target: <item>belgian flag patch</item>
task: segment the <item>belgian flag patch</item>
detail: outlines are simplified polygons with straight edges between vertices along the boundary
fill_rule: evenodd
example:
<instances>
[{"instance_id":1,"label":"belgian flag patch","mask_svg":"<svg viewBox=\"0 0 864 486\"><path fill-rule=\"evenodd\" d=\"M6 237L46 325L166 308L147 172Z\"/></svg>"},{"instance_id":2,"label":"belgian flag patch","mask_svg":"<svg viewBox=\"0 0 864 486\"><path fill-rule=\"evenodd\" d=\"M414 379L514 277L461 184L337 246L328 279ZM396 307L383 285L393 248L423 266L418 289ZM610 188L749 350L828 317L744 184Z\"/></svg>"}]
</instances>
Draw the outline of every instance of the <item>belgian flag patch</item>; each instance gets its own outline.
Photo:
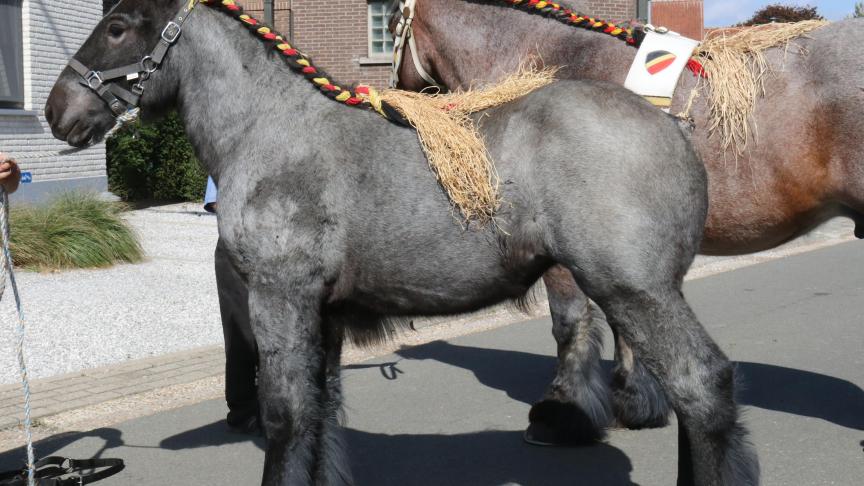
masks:
<instances>
[{"instance_id":1,"label":"belgian flag patch","mask_svg":"<svg viewBox=\"0 0 864 486\"><path fill-rule=\"evenodd\" d=\"M676 55L667 51L658 50L649 53L646 57L645 65L648 72L652 75L654 75L664 70L674 63L677 57Z\"/></svg>"}]
</instances>

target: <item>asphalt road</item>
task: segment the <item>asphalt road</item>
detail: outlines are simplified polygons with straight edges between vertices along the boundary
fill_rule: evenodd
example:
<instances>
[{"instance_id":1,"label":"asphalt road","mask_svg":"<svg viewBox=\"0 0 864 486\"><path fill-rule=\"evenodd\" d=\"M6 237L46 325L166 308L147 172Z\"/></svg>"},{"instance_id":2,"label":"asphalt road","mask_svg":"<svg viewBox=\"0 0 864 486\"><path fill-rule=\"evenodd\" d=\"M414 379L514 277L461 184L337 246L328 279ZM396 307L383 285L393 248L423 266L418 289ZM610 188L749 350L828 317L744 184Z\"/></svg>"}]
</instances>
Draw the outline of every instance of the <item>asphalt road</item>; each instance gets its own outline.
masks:
<instances>
[{"instance_id":1,"label":"asphalt road","mask_svg":"<svg viewBox=\"0 0 864 486\"><path fill-rule=\"evenodd\" d=\"M612 431L607 442L593 447L566 449L537 448L520 441L530 403L537 399L553 373L553 343L548 319L538 319L478 334L428 344L346 368L344 375L347 414L346 437L358 485L673 485L676 468L676 426L647 431ZM738 366L740 399L761 458L764 485L864 485L864 284L864 243L852 242L686 283L685 292L705 326ZM37 447L37 455L60 454L73 457L121 457L127 461L127 469L103 485L258 485L263 458L263 441L225 433L222 401L210 401L101 429L47 440ZM21 450L0 454L0 467L7 469L21 464Z\"/></svg>"}]
</instances>

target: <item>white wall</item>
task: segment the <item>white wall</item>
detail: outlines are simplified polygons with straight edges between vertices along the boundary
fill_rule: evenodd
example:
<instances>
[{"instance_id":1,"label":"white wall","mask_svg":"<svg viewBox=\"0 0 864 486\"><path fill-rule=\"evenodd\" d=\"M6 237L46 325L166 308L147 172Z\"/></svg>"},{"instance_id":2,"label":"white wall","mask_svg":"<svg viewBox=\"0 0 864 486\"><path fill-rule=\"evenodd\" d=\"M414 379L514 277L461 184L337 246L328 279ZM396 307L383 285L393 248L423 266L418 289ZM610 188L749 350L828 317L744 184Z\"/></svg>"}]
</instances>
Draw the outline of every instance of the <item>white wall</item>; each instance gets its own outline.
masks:
<instances>
[{"instance_id":1,"label":"white wall","mask_svg":"<svg viewBox=\"0 0 864 486\"><path fill-rule=\"evenodd\" d=\"M43 108L56 77L102 17L102 3L94 0L23 0L22 11L24 46L25 110L0 110L0 150L20 158L22 169L33 173L33 184L23 185L16 196L22 199L44 199L52 193L77 188L106 190L105 150L103 145L76 154L59 157L27 158L38 154L69 148L66 144L54 139L44 117Z\"/></svg>"}]
</instances>

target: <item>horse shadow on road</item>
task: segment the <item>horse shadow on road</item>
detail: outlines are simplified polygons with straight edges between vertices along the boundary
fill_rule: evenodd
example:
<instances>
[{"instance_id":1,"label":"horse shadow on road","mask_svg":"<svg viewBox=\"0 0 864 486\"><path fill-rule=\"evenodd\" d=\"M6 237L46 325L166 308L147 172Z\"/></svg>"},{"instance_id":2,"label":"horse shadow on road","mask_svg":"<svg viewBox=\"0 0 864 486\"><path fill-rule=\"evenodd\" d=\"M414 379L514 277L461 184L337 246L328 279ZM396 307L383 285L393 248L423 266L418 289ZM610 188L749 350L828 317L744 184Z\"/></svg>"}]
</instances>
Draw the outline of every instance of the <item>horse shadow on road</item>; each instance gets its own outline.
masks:
<instances>
[{"instance_id":1,"label":"horse shadow on road","mask_svg":"<svg viewBox=\"0 0 864 486\"><path fill-rule=\"evenodd\" d=\"M761 363L736 362L736 373L739 382L737 399L740 404L824 420L840 426L856 430L864 430L864 390L852 382L819 373ZM425 345L399 350L396 354L404 359L419 360L430 359L471 371L481 384L503 391L513 399L530 404L538 401L554 376L556 363L554 357L518 351L491 349L457 345L442 341L437 341ZM608 372L614 366L611 361L604 360L603 367Z\"/></svg>"},{"instance_id":2,"label":"horse shadow on road","mask_svg":"<svg viewBox=\"0 0 864 486\"><path fill-rule=\"evenodd\" d=\"M524 443L521 430L513 431L493 430L451 435L427 434L384 434L345 428L344 435L355 483L359 486L371 485L382 486L439 486L445 484L470 484L480 486L516 485L529 486L570 486L574 484L600 484L612 486L635 486L630 477L633 467L631 461L621 450L606 444L577 448L541 448ZM263 451L266 443L262 437L229 433L225 421L221 420L179 433L161 440L157 447L127 444L120 429L102 428L87 432L76 432L46 439L36 444L37 456L44 457L58 452L81 441L96 439L102 444L92 457L126 457L125 448L145 447L161 454L183 450L217 448L250 442ZM22 469L23 447L0 454L0 470ZM128 482L129 475L117 477ZM202 458L202 466L209 463Z\"/></svg>"},{"instance_id":3,"label":"horse shadow on road","mask_svg":"<svg viewBox=\"0 0 864 486\"><path fill-rule=\"evenodd\" d=\"M571 486L575 481L581 484L601 484L613 486L633 486L630 476L632 465L629 459L620 449L604 444L580 448L541 448L523 443L521 431L486 431L450 435L428 434L381 434L345 428L344 435L355 481L357 485L400 486L408 484L419 486L437 486L445 484L465 484L494 486L507 484L557 486ZM179 450L217 446L253 439L249 437L226 432L225 423L220 421L164 439L160 444L161 449ZM256 444L263 449L263 441L256 439Z\"/></svg>"},{"instance_id":4,"label":"horse shadow on road","mask_svg":"<svg viewBox=\"0 0 864 486\"><path fill-rule=\"evenodd\" d=\"M120 430L112 428L101 428L86 432L74 432L59 434L42 440L34 444L34 451L37 459L49 456L74 443L90 438L98 439L103 444L93 453L89 454L90 458L102 458L111 456L110 451L115 448L125 445ZM0 471L21 470L25 465L26 451L21 447L0 453Z\"/></svg>"}]
</instances>

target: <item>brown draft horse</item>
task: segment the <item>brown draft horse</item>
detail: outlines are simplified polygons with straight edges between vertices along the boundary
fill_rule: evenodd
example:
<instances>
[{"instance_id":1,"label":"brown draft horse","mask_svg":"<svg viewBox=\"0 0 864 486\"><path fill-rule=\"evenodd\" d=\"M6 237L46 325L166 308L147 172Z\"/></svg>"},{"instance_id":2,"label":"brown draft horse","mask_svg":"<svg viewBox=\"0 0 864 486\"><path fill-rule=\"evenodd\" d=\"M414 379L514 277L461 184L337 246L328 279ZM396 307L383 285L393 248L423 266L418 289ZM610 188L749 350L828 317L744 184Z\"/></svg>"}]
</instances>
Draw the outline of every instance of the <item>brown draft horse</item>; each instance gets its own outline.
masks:
<instances>
[{"instance_id":1,"label":"brown draft horse","mask_svg":"<svg viewBox=\"0 0 864 486\"><path fill-rule=\"evenodd\" d=\"M800 49L771 49L765 53L774 74L767 77L764 96L757 99L753 121L758 130L741 157L723 151L720 139L709 132L707 96L698 97L690 113L695 125L691 138L708 171L710 207L701 248L702 254L719 255L743 254L772 248L796 237L835 216L848 216L856 221L856 236L864 237L864 79L864 59L859 52L864 40L864 19L836 22L793 41ZM401 88L420 90L430 85L417 73L416 62L446 89L465 88L474 83L491 82L516 69L525 58L535 56L548 65L561 66L559 78L595 80L623 84L637 50L618 39L512 8L506 0L417 0L412 32L417 53L407 48L398 71ZM583 409L598 428L608 425L614 412L619 424L634 428L666 425L669 406L653 379L635 359L631 350L616 336L616 362L611 406L607 385L599 376L599 350L602 345L597 323L603 323L566 271L554 268L545 275L559 357L558 373L542 401L532 408L527 439L536 443L583 443L598 435L598 430L576 430L568 410L575 404ZM685 70L676 91L670 113L682 112L697 79ZM592 147L590 139L580 141L584 149L613 154L617 147ZM401 16L397 11L390 22L393 30Z\"/></svg>"}]
</instances>

